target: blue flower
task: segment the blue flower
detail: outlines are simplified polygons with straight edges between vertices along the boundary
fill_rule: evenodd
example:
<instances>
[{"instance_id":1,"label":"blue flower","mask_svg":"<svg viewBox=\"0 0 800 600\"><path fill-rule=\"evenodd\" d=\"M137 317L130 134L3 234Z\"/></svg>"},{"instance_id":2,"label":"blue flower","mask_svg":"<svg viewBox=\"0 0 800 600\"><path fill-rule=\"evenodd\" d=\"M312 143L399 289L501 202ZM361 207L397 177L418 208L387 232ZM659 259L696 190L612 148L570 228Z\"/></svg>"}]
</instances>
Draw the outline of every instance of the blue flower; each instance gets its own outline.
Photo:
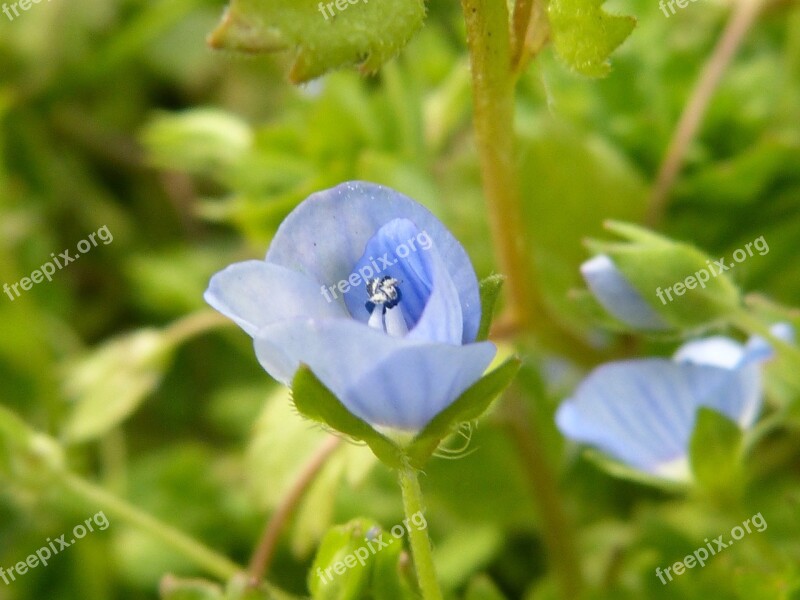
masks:
<instances>
[{"instance_id":1,"label":"blue flower","mask_svg":"<svg viewBox=\"0 0 800 600\"><path fill-rule=\"evenodd\" d=\"M236 322L253 338L257 359L271 376L289 386L300 364L306 364L352 413L371 425L414 432L420 429L481 377L497 350L490 342L474 343L480 322L481 310L477 278L464 248L426 208L394 190L371 183L351 182L314 194L299 205L279 227L264 261L252 260L233 264L213 276L204 297L210 305Z\"/></svg>"},{"instance_id":2,"label":"blue flower","mask_svg":"<svg viewBox=\"0 0 800 600\"><path fill-rule=\"evenodd\" d=\"M761 362L772 356L772 349L763 339L754 337L745 345L725 337L717 336L688 343L679 348L672 359L652 358L614 362L598 367L580 384L572 397L561 404L556 415L556 422L562 433L573 440L594 446L631 467L661 478L680 481L690 480L688 447L699 407L707 407L724 415L744 430L749 429L757 419L762 403ZM791 329L784 324L773 327L775 334L785 339L791 337Z\"/></svg>"},{"instance_id":3,"label":"blue flower","mask_svg":"<svg viewBox=\"0 0 800 600\"><path fill-rule=\"evenodd\" d=\"M606 311L622 322L636 329L651 330L664 330L670 328L669 324L647 303L607 255L598 255L582 264L580 270L583 277L588 287L594 296Z\"/></svg>"}]
</instances>

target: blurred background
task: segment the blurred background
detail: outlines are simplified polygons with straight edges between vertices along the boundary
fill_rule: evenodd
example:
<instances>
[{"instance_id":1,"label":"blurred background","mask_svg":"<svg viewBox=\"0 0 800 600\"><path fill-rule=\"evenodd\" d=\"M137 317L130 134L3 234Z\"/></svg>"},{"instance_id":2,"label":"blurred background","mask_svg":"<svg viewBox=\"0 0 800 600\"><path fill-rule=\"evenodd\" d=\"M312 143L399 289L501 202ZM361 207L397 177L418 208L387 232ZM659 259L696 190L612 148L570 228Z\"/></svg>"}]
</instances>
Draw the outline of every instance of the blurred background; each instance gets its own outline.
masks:
<instances>
[{"instance_id":1,"label":"blurred background","mask_svg":"<svg viewBox=\"0 0 800 600\"><path fill-rule=\"evenodd\" d=\"M387 184L427 205L465 245L481 278L495 271L471 125L470 79L461 11L456 2L431 1L425 27L374 78L343 70L296 88L286 82L286 55L248 57L209 49L204 40L219 21L224 5L210 0L59 0L34 4L12 20L0 13L0 283L12 285L105 226L114 241L101 243L18 296L0 295L0 390L2 406L62 443L72 470L245 565L264 525L327 434L296 416L284 389L275 385L256 363L248 337L207 310L201 297L211 273L236 260L261 257L282 217L310 193L354 178ZM423 480L440 579L447 593L459 598L481 573L509 598L555 598L556 583L542 536L542 513L526 447L531 436L543 446L561 490L557 501L572 524L591 598L800 598L800 442L800 414L764 444L741 507L717 506L613 479L566 448L551 415L591 364L581 353L555 352L522 338L526 361L513 403L502 404L472 432L469 445L431 463ZM642 220L648 193L679 115L729 13L726 2L700 0L666 18L655 2L612 1L606 9L638 17L637 29L612 57L612 74L597 81L574 74L547 47L520 80L517 111L527 229L536 243L543 288L552 320L578 337L601 344L610 341L568 299L568 290L580 286L578 266L587 256L582 239L602 235L602 219ZM731 276L744 288L788 305L800 298L800 6L789 2L770 7L751 31L715 94L659 229L722 257L763 235L771 250L739 264ZM138 528L110 516L110 524L0 589L0 599L156 599L162 575L201 576L197 566ZM330 525L365 515L389 528L403 519L395 480L363 447L346 445L335 452L303 497L277 548L268 579L293 594L307 594L306 575L319 541ZM101 509L71 496L13 456L13 443L1 439L0 457L0 566L8 568ZM665 588L652 573L761 510L770 528ZM785 390L776 389L769 402L789 403ZM647 349L667 353L675 346L665 341Z\"/></svg>"}]
</instances>

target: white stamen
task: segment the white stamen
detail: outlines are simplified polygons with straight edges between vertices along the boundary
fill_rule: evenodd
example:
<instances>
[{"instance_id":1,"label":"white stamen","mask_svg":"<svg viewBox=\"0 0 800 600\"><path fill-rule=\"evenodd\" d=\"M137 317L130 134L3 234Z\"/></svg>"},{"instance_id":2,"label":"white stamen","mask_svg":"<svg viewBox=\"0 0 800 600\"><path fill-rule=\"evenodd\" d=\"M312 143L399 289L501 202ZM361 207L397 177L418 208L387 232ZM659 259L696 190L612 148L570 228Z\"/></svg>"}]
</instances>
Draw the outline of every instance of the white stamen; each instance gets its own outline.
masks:
<instances>
[{"instance_id":1,"label":"white stamen","mask_svg":"<svg viewBox=\"0 0 800 600\"><path fill-rule=\"evenodd\" d=\"M385 331L390 335L396 337L402 337L408 333L408 329L402 312L399 306L394 306L396 307L387 309L384 315Z\"/></svg>"}]
</instances>

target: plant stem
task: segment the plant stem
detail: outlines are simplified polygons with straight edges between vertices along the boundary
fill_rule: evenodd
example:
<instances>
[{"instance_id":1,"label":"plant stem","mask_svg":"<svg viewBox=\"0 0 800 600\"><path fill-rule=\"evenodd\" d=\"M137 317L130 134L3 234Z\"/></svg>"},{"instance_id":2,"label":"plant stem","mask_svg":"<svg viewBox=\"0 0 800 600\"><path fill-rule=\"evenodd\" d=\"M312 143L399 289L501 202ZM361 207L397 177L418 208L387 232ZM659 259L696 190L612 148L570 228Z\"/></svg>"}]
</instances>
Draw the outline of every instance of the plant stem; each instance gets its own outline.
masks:
<instances>
[{"instance_id":1,"label":"plant stem","mask_svg":"<svg viewBox=\"0 0 800 600\"><path fill-rule=\"evenodd\" d=\"M430 540L426 528L407 527L408 533L419 586L422 593L423 600L442 600L442 595L436 577ZM406 518L412 520L414 515L423 513L423 499L417 471L408 466L406 466L399 470L399 479L402 492L403 502Z\"/></svg>"},{"instance_id":2,"label":"plant stem","mask_svg":"<svg viewBox=\"0 0 800 600\"><path fill-rule=\"evenodd\" d=\"M703 68L675 129L657 176L653 191L649 200L645 221L651 227L657 225L664 213L668 196L680 170L686 151L697 132L713 95L733 57L756 19L763 4L763 0L739 0L735 3L731 16L712 53Z\"/></svg>"},{"instance_id":3,"label":"plant stem","mask_svg":"<svg viewBox=\"0 0 800 600\"><path fill-rule=\"evenodd\" d=\"M461 0L465 20L472 72L475 138L480 161L484 192L487 201L490 229L500 268L507 277L506 285L509 293L509 310L514 321L524 326L530 326L542 312L540 296L534 286L537 278L532 257L525 236L520 185L518 174L514 122L514 90L516 79L512 69L509 18L506 2L498 0Z\"/></svg>"},{"instance_id":4,"label":"plant stem","mask_svg":"<svg viewBox=\"0 0 800 600\"><path fill-rule=\"evenodd\" d=\"M556 478L547 459L539 433L531 423L531 418L521 398L513 385L506 393L504 405L506 416L505 422L507 429L521 459L541 518L542 536L550 564L560 585L562 597L566 599L577 598L583 585L582 576L575 539L575 532L565 511L563 502L558 489Z\"/></svg>"},{"instance_id":5,"label":"plant stem","mask_svg":"<svg viewBox=\"0 0 800 600\"><path fill-rule=\"evenodd\" d=\"M214 310L209 309L207 310L201 310L190 314L174 322L167 327L164 332L166 337L176 346L199 334L218 328L235 325L233 321Z\"/></svg>"},{"instance_id":6,"label":"plant stem","mask_svg":"<svg viewBox=\"0 0 800 600\"><path fill-rule=\"evenodd\" d=\"M162 522L118 497L74 474L67 472L60 472L55 475L62 485L68 490L88 504L99 507L110 514L138 527L191 560L210 574L227 581L244 570L226 557L219 554L168 524Z\"/></svg>"},{"instance_id":7,"label":"plant stem","mask_svg":"<svg viewBox=\"0 0 800 600\"><path fill-rule=\"evenodd\" d=\"M251 559L249 569L249 578L252 585L259 584L266 574L272 559L282 529L306 491L336 449L340 446L341 438L334 436L329 436L319 447L303 469L282 501L266 524L258 545Z\"/></svg>"}]
</instances>

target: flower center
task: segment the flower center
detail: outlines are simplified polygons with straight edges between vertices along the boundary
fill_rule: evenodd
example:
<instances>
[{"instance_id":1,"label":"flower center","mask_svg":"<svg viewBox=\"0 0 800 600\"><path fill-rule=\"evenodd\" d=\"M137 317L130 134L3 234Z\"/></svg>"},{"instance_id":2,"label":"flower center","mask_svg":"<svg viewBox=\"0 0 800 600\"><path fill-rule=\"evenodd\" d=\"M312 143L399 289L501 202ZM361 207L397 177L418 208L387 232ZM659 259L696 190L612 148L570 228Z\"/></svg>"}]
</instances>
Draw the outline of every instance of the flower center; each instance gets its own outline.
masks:
<instances>
[{"instance_id":1,"label":"flower center","mask_svg":"<svg viewBox=\"0 0 800 600\"><path fill-rule=\"evenodd\" d=\"M376 305L384 305L388 309L394 308L400 301L402 297L399 287L400 281L392 277L384 276L384 277L370 279L365 286L370 300L366 304L367 310L371 312Z\"/></svg>"},{"instance_id":2,"label":"flower center","mask_svg":"<svg viewBox=\"0 0 800 600\"><path fill-rule=\"evenodd\" d=\"M403 297L399 288L400 281L390 276L386 276L379 278L374 278L367 281L366 288L369 299L364 306L370 314L368 325L396 337L401 337L408 333L408 328L401 310L398 306Z\"/></svg>"}]
</instances>

